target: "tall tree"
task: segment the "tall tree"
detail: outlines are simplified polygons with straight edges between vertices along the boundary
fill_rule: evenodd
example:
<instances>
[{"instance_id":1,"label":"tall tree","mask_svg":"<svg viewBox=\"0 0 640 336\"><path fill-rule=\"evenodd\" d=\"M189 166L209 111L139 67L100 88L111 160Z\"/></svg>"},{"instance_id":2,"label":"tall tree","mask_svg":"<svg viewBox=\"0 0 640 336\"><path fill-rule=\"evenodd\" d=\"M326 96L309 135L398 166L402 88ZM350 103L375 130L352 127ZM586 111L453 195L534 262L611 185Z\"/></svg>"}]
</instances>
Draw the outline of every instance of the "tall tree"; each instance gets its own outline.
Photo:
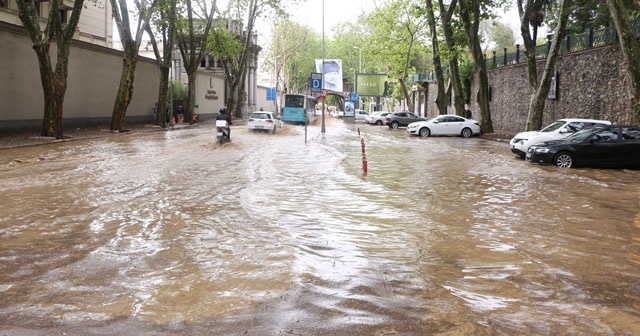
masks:
<instances>
[{"instance_id":1,"label":"tall tree","mask_svg":"<svg viewBox=\"0 0 640 336\"><path fill-rule=\"evenodd\" d=\"M126 113L133 96L133 86L138 58L138 52L142 39L144 33L155 8L157 0L152 0L148 2L144 0L133 0L138 14L135 36L132 33L130 16L127 0L111 0L113 16L117 27L122 45L124 50L123 63L120 82L114 105L110 129L113 131L124 131L124 126Z\"/></svg>"},{"instance_id":2,"label":"tall tree","mask_svg":"<svg viewBox=\"0 0 640 336\"><path fill-rule=\"evenodd\" d=\"M460 49L464 44L460 43L460 39L456 39L453 27L452 18L458 2L455 0L451 1L448 8L444 4L443 0L438 0L441 14L440 16L446 43L448 50L448 55L450 74L450 80L454 98L454 105L457 115L465 116L465 99L459 67L459 57Z\"/></svg>"},{"instance_id":3,"label":"tall tree","mask_svg":"<svg viewBox=\"0 0 640 336\"><path fill-rule=\"evenodd\" d=\"M636 125L640 125L640 48L637 37L631 26L629 16L630 8L624 4L624 0L605 0L612 16L620 39L620 44L627 68L626 78L628 94L632 102L632 123Z\"/></svg>"},{"instance_id":4,"label":"tall tree","mask_svg":"<svg viewBox=\"0 0 640 336\"><path fill-rule=\"evenodd\" d=\"M63 107L67 84L69 56L71 44L84 4L84 0L76 0L69 18L65 22L66 10L60 10L64 0L51 0L46 24L43 31L40 25L40 19L36 8L40 3L33 0L17 0L20 18L32 41L32 46L37 56L40 72L41 84L43 89L44 103L43 125L41 132L42 136L56 137L58 139L63 138ZM57 49L57 55L55 67L53 66L50 53L50 46L52 41L56 41Z\"/></svg>"},{"instance_id":5,"label":"tall tree","mask_svg":"<svg viewBox=\"0 0 640 336\"><path fill-rule=\"evenodd\" d=\"M177 7L177 0L161 0L158 9L154 18L147 27L147 31L154 51L160 74L160 79L158 93L157 107L154 125L165 127L167 120L169 81L169 74L172 64L172 57L176 27ZM160 43L162 43L162 56L160 53L159 43L156 36L160 37Z\"/></svg>"},{"instance_id":6,"label":"tall tree","mask_svg":"<svg viewBox=\"0 0 640 336\"><path fill-rule=\"evenodd\" d=\"M439 114L447 114L447 98L445 90L445 81L440 54L441 54L440 49L438 36L437 23L435 19L433 3L432 0L426 0L426 9L427 21L430 28L432 45L434 70L436 78L437 90L438 90L435 102L438 109Z\"/></svg>"},{"instance_id":7,"label":"tall tree","mask_svg":"<svg viewBox=\"0 0 640 336\"><path fill-rule=\"evenodd\" d=\"M462 22L467 36L471 51L477 71L476 72L479 83L479 89L476 98L480 109L481 123L481 129L483 133L493 133L493 129L490 109L488 77L486 64L478 33L479 29L479 24L488 10L486 2L481 0L460 0L459 13Z\"/></svg>"},{"instance_id":8,"label":"tall tree","mask_svg":"<svg viewBox=\"0 0 640 336\"><path fill-rule=\"evenodd\" d=\"M314 33L307 27L303 27L289 20L285 20L275 25L272 31L271 51L267 57L271 68L269 72L275 71L275 82L277 88L279 83L282 83L282 92L287 93L299 88L300 77L308 78L310 73L315 71L314 55L318 55L321 50L321 44L318 44L320 37ZM343 68L345 68L345 64L343 60ZM278 81L282 76L282 82Z\"/></svg>"},{"instance_id":9,"label":"tall tree","mask_svg":"<svg viewBox=\"0 0 640 336\"><path fill-rule=\"evenodd\" d=\"M418 10L422 8L422 0L419 5L415 0L394 0L386 3L384 7L379 8L368 15L369 24L373 30L368 40L370 45L368 49L375 53L378 62L383 64L390 78L395 79L399 82L401 91L399 97L406 99L408 110L415 110L408 93L406 82L409 74L415 71L415 62L419 53L424 53L423 44L423 30L427 24L425 16L420 15Z\"/></svg>"},{"instance_id":10,"label":"tall tree","mask_svg":"<svg viewBox=\"0 0 640 336\"><path fill-rule=\"evenodd\" d=\"M528 81L530 92L530 98L526 126L526 131L539 130L542 126L543 114L546 100L550 89L552 78L554 76L555 66L560 50L561 42L565 35L570 6L567 5L568 0L559 0L558 9L559 17L552 41L550 49L547 55L545 66L541 80L538 79L538 73L535 46L536 28L542 24L544 16L544 11L549 9L550 3L542 4L534 0L527 0L525 8L523 5L523 0L518 0L517 4L521 22L521 31L525 49L525 54L527 58L528 76ZM533 37L529 29L530 24L533 31Z\"/></svg>"},{"instance_id":11,"label":"tall tree","mask_svg":"<svg viewBox=\"0 0 640 336\"><path fill-rule=\"evenodd\" d=\"M188 89L186 105L184 113L184 118L193 124L194 114L196 90L196 73L207 50L207 42L213 22L214 15L216 11L216 1L214 0L210 8L205 1L195 1L198 10L193 9L194 0L186 0L186 19L178 26L177 33L177 40L183 62L188 78Z\"/></svg>"},{"instance_id":12,"label":"tall tree","mask_svg":"<svg viewBox=\"0 0 640 336\"><path fill-rule=\"evenodd\" d=\"M237 117L242 116L242 105L246 96L245 86L249 62L257 59L258 47L254 38L254 31L257 18L263 15L271 14L274 21L279 18L287 17L283 7L284 0L231 0L229 13L225 21L234 26L239 23L241 26L245 21L244 31L238 32L229 31L228 27L223 27L215 31L210 39L209 46L213 54L224 60L223 65L229 91L226 104L229 111L235 111ZM290 4L296 0L288 0ZM232 48L227 50L226 45Z\"/></svg>"}]
</instances>

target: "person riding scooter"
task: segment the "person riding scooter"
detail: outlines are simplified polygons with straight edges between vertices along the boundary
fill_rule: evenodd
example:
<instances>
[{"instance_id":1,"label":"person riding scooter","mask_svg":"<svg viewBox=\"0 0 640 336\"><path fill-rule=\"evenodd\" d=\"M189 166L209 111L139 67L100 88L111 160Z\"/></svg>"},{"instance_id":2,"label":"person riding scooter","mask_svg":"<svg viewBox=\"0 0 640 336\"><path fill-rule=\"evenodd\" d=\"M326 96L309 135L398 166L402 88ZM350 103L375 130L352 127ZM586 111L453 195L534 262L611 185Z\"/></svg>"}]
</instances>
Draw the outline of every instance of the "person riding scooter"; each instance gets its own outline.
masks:
<instances>
[{"instance_id":1,"label":"person riding scooter","mask_svg":"<svg viewBox=\"0 0 640 336\"><path fill-rule=\"evenodd\" d=\"M216 116L216 120L223 120L227 122L227 128L226 126L227 136L228 140L230 141L230 125L232 125L231 117L228 113L227 115L226 107L221 107L223 108L220 108L218 116Z\"/></svg>"}]
</instances>

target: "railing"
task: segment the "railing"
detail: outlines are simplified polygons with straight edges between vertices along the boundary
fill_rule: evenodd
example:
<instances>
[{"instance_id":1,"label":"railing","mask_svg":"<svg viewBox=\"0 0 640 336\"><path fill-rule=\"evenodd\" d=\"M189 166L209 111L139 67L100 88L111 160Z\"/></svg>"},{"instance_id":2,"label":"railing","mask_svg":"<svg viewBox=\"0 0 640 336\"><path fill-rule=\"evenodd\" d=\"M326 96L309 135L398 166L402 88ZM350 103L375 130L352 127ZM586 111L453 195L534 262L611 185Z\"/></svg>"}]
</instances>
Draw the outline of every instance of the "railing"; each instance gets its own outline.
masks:
<instances>
[{"instance_id":1,"label":"railing","mask_svg":"<svg viewBox=\"0 0 640 336\"><path fill-rule=\"evenodd\" d=\"M567 35L562 41L560 53L568 53L618 43L619 41L617 32L614 26L596 30L592 29L584 33L571 35ZM501 51L495 50L491 52L489 57L485 53L485 63L488 69L498 68L504 66L526 62L526 57L523 50L518 43L510 52L508 48L505 48ZM545 58L550 50L552 35L547 35L547 42L536 46L535 54L537 58ZM420 73L412 76L412 81L416 82L421 81L431 81L435 80L435 74L433 69L425 73ZM632 21L632 28L636 35L640 35L640 19ZM443 66L444 73L448 74L448 66Z\"/></svg>"}]
</instances>

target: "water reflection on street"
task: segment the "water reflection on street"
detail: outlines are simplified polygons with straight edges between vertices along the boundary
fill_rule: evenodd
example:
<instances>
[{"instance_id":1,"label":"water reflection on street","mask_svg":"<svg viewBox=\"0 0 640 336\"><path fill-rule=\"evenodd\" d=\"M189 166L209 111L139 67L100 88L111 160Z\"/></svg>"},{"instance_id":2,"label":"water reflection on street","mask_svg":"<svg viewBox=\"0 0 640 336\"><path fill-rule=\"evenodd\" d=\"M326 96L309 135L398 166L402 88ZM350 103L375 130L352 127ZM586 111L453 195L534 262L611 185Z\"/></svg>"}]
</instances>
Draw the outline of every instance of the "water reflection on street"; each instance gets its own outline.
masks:
<instances>
[{"instance_id":1,"label":"water reflection on street","mask_svg":"<svg viewBox=\"0 0 640 336\"><path fill-rule=\"evenodd\" d=\"M157 335L573 335L640 335L640 171L554 168L529 165L509 153L506 143L478 139L408 137L403 131L327 119L326 134L317 124L307 129L290 125L275 135L234 128L232 143L218 147L209 127L127 135L0 151L0 332L13 335L81 334L86 335L150 334ZM363 174L361 138L365 143L368 172Z\"/></svg>"}]
</instances>

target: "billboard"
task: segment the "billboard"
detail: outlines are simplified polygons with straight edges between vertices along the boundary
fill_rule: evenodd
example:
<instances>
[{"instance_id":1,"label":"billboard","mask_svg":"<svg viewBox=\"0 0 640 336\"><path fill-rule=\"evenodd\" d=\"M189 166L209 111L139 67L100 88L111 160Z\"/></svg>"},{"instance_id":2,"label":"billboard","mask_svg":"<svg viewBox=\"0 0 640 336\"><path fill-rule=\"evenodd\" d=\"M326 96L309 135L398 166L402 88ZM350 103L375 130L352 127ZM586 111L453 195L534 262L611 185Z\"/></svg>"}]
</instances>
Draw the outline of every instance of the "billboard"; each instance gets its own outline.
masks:
<instances>
[{"instance_id":1,"label":"billboard","mask_svg":"<svg viewBox=\"0 0 640 336\"><path fill-rule=\"evenodd\" d=\"M360 74L360 73L356 75L356 93L361 96L386 96L389 94L388 89L389 89L388 78L386 74Z\"/></svg>"},{"instance_id":2,"label":"billboard","mask_svg":"<svg viewBox=\"0 0 640 336\"><path fill-rule=\"evenodd\" d=\"M323 88L334 91L341 92L343 91L342 66L342 59L324 59L324 75ZM316 66L316 72L323 73L323 62L320 58L315 60Z\"/></svg>"}]
</instances>

